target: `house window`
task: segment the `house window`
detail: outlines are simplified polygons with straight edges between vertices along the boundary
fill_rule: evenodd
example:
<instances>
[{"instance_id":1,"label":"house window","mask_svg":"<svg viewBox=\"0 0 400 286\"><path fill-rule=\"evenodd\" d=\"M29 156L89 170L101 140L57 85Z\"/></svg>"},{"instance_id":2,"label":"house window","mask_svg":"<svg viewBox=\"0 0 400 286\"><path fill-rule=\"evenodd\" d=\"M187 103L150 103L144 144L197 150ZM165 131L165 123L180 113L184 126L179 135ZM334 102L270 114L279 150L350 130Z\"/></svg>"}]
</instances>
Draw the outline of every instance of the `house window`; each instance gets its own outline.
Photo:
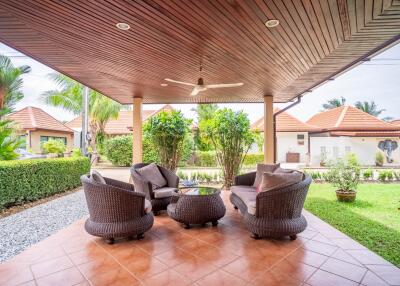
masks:
<instances>
[{"instance_id":1,"label":"house window","mask_svg":"<svg viewBox=\"0 0 400 286\"><path fill-rule=\"evenodd\" d=\"M297 134L297 141L298 145L304 145L305 141L305 137L304 134Z\"/></svg>"},{"instance_id":2,"label":"house window","mask_svg":"<svg viewBox=\"0 0 400 286\"><path fill-rule=\"evenodd\" d=\"M46 136L40 136L40 143L43 144L45 142L49 141L50 139L57 140L61 140L66 146L67 142L67 138L66 137L62 137Z\"/></svg>"},{"instance_id":3,"label":"house window","mask_svg":"<svg viewBox=\"0 0 400 286\"><path fill-rule=\"evenodd\" d=\"M345 146L345 152L346 154L351 153L351 146Z\"/></svg>"}]
</instances>

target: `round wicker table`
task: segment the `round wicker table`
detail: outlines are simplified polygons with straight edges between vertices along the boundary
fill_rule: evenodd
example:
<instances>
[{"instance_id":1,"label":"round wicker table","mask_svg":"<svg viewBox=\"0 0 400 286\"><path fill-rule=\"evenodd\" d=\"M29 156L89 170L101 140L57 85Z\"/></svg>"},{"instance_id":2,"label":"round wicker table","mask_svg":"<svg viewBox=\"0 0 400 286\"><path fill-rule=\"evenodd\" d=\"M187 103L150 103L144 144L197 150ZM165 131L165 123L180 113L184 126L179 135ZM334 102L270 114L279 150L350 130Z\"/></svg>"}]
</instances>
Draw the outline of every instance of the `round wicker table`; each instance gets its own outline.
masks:
<instances>
[{"instance_id":1,"label":"round wicker table","mask_svg":"<svg viewBox=\"0 0 400 286\"><path fill-rule=\"evenodd\" d=\"M222 218L226 213L226 209L221 197L220 196L221 192L219 189L208 187L189 187L187 188L181 188L180 191L173 196L167 210L170 217L183 224L185 228L190 228L190 224L199 224L204 225L210 221L215 226L218 224L218 220Z\"/></svg>"}]
</instances>

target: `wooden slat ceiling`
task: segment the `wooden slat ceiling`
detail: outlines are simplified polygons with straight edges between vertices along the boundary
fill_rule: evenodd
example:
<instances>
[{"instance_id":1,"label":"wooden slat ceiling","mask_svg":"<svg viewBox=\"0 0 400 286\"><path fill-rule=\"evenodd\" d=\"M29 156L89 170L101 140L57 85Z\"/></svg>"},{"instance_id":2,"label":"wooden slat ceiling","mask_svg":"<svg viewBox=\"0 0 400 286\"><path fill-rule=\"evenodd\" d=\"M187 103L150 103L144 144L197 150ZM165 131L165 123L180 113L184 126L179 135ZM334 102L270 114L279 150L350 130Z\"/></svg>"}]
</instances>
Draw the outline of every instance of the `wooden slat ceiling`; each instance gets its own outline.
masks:
<instances>
[{"instance_id":1,"label":"wooden slat ceiling","mask_svg":"<svg viewBox=\"0 0 400 286\"><path fill-rule=\"evenodd\" d=\"M134 96L143 97L145 103L241 102L262 102L264 95L274 95L274 102L287 102L355 63L359 59L399 39L400 31L400 0L187 0L139 0L135 1L75 0L0 0L0 41L122 103L131 103ZM159 85L167 78L196 83L198 76L200 60L203 64L202 75L207 83L225 83L244 82L242 87L208 90L195 97L190 97L191 88L170 83L166 88ZM132 28L127 31L118 30L115 25L118 21L128 23ZM279 19L280 25L274 28L267 28L264 23L270 19Z\"/></svg>"}]
</instances>

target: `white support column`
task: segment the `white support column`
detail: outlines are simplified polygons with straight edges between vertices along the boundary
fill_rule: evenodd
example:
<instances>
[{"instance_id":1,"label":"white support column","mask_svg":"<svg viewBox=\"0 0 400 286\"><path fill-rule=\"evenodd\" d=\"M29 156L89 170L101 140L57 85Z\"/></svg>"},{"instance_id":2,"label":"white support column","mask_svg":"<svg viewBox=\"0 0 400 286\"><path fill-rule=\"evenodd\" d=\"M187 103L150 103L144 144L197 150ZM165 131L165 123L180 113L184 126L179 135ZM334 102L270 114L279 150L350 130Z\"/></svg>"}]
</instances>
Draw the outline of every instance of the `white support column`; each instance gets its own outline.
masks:
<instances>
[{"instance_id":1,"label":"white support column","mask_svg":"<svg viewBox=\"0 0 400 286\"><path fill-rule=\"evenodd\" d=\"M142 161L142 152L143 154L142 145L142 98L136 97L133 100L133 147L132 145L133 151L133 159L132 157L133 164L141 163Z\"/></svg>"},{"instance_id":2,"label":"white support column","mask_svg":"<svg viewBox=\"0 0 400 286\"><path fill-rule=\"evenodd\" d=\"M273 123L273 96L265 96L264 99L264 162L267 164L273 164L275 160L274 157L275 134Z\"/></svg>"}]
</instances>

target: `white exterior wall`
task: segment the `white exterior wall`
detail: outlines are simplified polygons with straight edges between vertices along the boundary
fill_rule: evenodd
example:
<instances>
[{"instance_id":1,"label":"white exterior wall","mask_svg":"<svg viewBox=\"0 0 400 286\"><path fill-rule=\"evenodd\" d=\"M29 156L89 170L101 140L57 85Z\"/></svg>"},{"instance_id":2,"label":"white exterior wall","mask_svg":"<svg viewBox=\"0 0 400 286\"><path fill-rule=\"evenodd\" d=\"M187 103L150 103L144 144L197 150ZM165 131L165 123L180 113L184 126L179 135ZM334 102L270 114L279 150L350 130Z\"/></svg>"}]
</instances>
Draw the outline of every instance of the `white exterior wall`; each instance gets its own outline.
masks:
<instances>
[{"instance_id":1,"label":"white exterior wall","mask_svg":"<svg viewBox=\"0 0 400 286\"><path fill-rule=\"evenodd\" d=\"M310 137L311 153L310 164L313 166L319 166L321 159L321 147L325 147L328 160L335 159L336 155L341 158L345 157L346 153L349 152L356 154L359 161L362 165L375 165L375 154L380 151L382 152L378 147L378 143L383 140L390 139L398 142L399 146L400 147L399 138L373 137ZM391 165L400 165L400 148L397 148L392 154L394 161Z\"/></svg>"},{"instance_id":2,"label":"white exterior wall","mask_svg":"<svg viewBox=\"0 0 400 286\"><path fill-rule=\"evenodd\" d=\"M307 163L308 157L308 132L277 132L277 162L282 162L280 163L286 162L286 153L290 152L291 153L300 153L300 163ZM304 145L298 145L297 135L301 135L300 134L304 135Z\"/></svg>"},{"instance_id":3,"label":"white exterior wall","mask_svg":"<svg viewBox=\"0 0 400 286\"><path fill-rule=\"evenodd\" d=\"M300 163L306 164L308 160L308 132L277 132L277 162L282 162L280 163L286 162L286 153L289 152L296 153L300 153ZM249 153L257 153L259 152L257 144L254 143L250 148ZM298 133L304 135L304 145L299 145L297 138Z\"/></svg>"}]
</instances>

